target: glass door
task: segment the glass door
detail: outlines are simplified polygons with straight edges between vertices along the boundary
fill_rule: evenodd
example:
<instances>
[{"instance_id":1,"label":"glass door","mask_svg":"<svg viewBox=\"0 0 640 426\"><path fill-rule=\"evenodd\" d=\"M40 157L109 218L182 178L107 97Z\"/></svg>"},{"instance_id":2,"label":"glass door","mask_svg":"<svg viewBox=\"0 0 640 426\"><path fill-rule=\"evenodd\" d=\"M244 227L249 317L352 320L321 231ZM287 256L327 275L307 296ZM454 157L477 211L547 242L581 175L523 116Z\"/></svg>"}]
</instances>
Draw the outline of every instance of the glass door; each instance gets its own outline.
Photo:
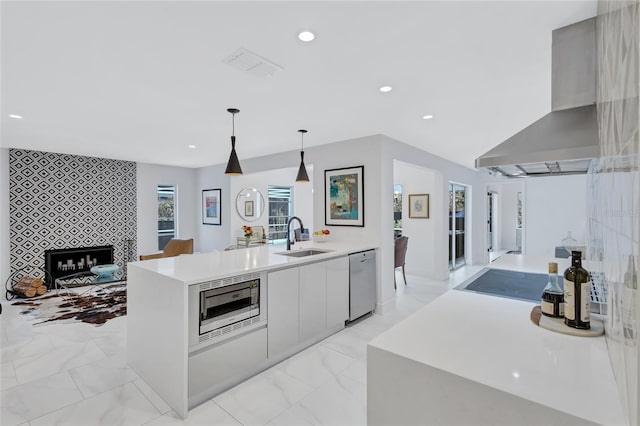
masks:
<instances>
[{"instance_id":1,"label":"glass door","mask_svg":"<svg viewBox=\"0 0 640 426\"><path fill-rule=\"evenodd\" d=\"M158 214L157 228L158 246L158 250L163 250L168 242L177 236L176 209L176 187L173 185L158 185L157 188Z\"/></svg>"},{"instance_id":2,"label":"glass door","mask_svg":"<svg viewBox=\"0 0 640 426\"><path fill-rule=\"evenodd\" d=\"M394 193L393 197L394 209L394 238L398 238L402 236L402 185L394 185Z\"/></svg>"},{"instance_id":3,"label":"glass door","mask_svg":"<svg viewBox=\"0 0 640 426\"><path fill-rule=\"evenodd\" d=\"M465 264L465 236L466 188L462 185L450 183L449 188L449 269L455 269Z\"/></svg>"}]
</instances>

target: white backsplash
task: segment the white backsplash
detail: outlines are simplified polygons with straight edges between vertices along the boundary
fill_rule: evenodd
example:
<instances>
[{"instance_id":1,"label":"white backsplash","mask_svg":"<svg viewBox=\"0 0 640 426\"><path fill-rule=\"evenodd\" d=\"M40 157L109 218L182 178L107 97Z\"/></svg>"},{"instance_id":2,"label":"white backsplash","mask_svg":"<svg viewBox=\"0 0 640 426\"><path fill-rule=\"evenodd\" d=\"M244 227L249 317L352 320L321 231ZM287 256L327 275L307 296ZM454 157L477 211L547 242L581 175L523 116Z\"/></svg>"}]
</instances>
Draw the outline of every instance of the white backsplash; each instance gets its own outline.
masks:
<instances>
[{"instance_id":1,"label":"white backsplash","mask_svg":"<svg viewBox=\"0 0 640 426\"><path fill-rule=\"evenodd\" d=\"M640 20L639 0L625 2L600 0L598 4L597 40L598 64L598 124L600 136L601 158L590 168L588 184L588 237L587 258L598 261L598 269L605 274L608 294L608 312L605 328L608 350L628 423L635 426L640 420L638 403L640 382L638 332L640 328L640 295L637 289L633 289L632 278L628 264L631 255L637 271L640 234L640 187L638 130L640 120L638 106L638 69L640 62L638 31Z\"/></svg>"}]
</instances>

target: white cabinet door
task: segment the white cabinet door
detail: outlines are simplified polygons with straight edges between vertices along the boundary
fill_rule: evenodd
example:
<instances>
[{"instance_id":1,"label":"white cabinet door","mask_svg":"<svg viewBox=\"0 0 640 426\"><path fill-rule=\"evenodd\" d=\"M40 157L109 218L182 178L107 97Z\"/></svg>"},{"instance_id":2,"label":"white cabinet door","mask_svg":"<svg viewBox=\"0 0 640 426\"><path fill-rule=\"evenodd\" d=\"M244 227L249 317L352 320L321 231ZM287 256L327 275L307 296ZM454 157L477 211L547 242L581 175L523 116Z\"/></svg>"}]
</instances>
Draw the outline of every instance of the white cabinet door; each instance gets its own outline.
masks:
<instances>
[{"instance_id":1,"label":"white cabinet door","mask_svg":"<svg viewBox=\"0 0 640 426\"><path fill-rule=\"evenodd\" d=\"M232 378L244 375L248 371L265 362L267 358L267 330L263 328L209 349L189 356L188 367L188 392L189 398L198 399L208 392L211 388Z\"/></svg>"},{"instance_id":2,"label":"white cabinet door","mask_svg":"<svg viewBox=\"0 0 640 426\"><path fill-rule=\"evenodd\" d=\"M299 306L298 268L292 268L268 273L267 287L268 347L268 356L272 357L291 349L298 344Z\"/></svg>"},{"instance_id":3,"label":"white cabinet door","mask_svg":"<svg viewBox=\"0 0 640 426\"><path fill-rule=\"evenodd\" d=\"M344 257L330 260L325 262L326 268L326 292L327 304L326 308L327 316L327 328L332 328L338 325L344 325L349 316L349 262L348 257Z\"/></svg>"},{"instance_id":4,"label":"white cabinet door","mask_svg":"<svg viewBox=\"0 0 640 426\"><path fill-rule=\"evenodd\" d=\"M299 338L300 342L304 342L308 340L316 337L326 329L326 271L325 262L307 265L299 267L300 311Z\"/></svg>"}]
</instances>

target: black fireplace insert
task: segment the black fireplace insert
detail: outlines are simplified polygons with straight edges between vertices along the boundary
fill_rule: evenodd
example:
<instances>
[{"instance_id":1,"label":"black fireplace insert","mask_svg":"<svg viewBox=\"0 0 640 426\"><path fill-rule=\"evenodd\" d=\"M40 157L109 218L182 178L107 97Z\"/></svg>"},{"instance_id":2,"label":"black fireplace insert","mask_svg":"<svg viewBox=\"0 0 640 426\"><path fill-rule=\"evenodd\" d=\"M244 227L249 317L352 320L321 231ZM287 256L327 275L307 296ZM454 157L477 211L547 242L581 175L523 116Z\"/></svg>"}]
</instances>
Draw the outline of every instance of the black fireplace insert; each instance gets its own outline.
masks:
<instances>
[{"instance_id":1,"label":"black fireplace insert","mask_svg":"<svg viewBox=\"0 0 640 426\"><path fill-rule=\"evenodd\" d=\"M57 278L79 272L88 271L94 266L114 263L114 250L112 245L100 246L46 250L45 251L45 269L50 274L52 282L48 282L47 284L51 289Z\"/></svg>"}]
</instances>

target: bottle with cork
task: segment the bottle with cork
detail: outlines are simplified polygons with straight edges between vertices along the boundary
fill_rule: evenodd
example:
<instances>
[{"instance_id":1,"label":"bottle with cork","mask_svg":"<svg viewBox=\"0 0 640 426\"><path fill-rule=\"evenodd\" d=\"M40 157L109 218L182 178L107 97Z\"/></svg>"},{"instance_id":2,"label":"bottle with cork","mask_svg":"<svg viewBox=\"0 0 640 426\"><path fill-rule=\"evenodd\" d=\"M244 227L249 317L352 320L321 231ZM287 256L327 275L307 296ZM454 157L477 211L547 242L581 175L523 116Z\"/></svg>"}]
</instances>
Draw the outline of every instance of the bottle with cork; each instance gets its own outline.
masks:
<instances>
[{"instance_id":1,"label":"bottle with cork","mask_svg":"<svg viewBox=\"0 0 640 426\"><path fill-rule=\"evenodd\" d=\"M590 329L590 305L591 279L588 271L582 267L581 260L583 254L579 251L572 251L571 266L565 270L564 275L565 319L564 321L567 326L579 329Z\"/></svg>"},{"instance_id":2,"label":"bottle with cork","mask_svg":"<svg viewBox=\"0 0 640 426\"><path fill-rule=\"evenodd\" d=\"M543 291L541 303L541 311L544 315L557 318L562 318L564 315L564 293L558 282L558 264L554 262L549 262L548 267L548 274L549 272L548 282Z\"/></svg>"}]
</instances>

